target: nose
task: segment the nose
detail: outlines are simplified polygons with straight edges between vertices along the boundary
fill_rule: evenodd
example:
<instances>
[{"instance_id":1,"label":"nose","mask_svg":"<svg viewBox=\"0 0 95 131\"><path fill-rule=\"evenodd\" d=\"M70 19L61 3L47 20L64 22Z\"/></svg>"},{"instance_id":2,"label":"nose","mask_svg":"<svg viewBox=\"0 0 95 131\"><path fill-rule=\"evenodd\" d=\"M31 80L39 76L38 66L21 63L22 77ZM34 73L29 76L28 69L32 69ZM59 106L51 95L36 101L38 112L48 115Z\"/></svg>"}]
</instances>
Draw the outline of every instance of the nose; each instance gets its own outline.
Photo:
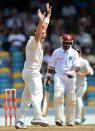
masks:
<instances>
[{"instance_id":1,"label":"nose","mask_svg":"<svg viewBox=\"0 0 95 131\"><path fill-rule=\"evenodd\" d=\"M42 33L46 33L46 30L42 30Z\"/></svg>"},{"instance_id":2,"label":"nose","mask_svg":"<svg viewBox=\"0 0 95 131\"><path fill-rule=\"evenodd\" d=\"M42 36L46 36L46 32L42 32Z\"/></svg>"}]
</instances>

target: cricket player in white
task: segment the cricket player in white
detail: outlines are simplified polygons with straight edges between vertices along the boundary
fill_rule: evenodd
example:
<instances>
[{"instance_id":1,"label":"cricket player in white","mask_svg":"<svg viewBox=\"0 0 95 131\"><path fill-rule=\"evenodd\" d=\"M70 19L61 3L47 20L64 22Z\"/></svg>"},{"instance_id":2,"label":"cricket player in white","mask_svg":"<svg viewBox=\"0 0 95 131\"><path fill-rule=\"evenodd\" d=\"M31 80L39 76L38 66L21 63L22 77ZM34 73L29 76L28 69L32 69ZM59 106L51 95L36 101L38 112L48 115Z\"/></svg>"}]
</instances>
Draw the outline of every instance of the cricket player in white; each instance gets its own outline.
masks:
<instances>
[{"instance_id":1,"label":"cricket player in white","mask_svg":"<svg viewBox=\"0 0 95 131\"><path fill-rule=\"evenodd\" d=\"M69 126L73 126L75 122L75 107L76 103L75 88L76 77L76 73L79 69L80 65L79 56L76 50L73 49L72 46L73 43L72 36L68 34L65 34L60 37L62 47L59 48L54 51L51 58L50 63L49 63L47 72L45 82L44 80L44 84L45 86L49 85L50 81L50 80L52 76L53 71L55 70L54 81L54 103L55 117L55 121L56 125L61 126L63 126L65 124L64 115L64 92L66 92L66 124Z\"/></svg>"},{"instance_id":2,"label":"cricket player in white","mask_svg":"<svg viewBox=\"0 0 95 131\"><path fill-rule=\"evenodd\" d=\"M48 3L46 4L47 10L47 15L45 18L45 12L42 14L39 8L38 12L39 22L39 23L36 29L35 34L34 36L30 36L30 38L27 43L26 48L26 59L24 64L24 68L22 72L22 76L24 80L25 84L25 86L22 97L21 108L20 114L17 119L15 126L16 129L21 128L26 128L25 124L24 123L24 119L26 111L29 107L32 102L32 104L34 112L33 121L32 119L31 124L36 125L45 126L49 125L48 124L44 122L41 111L41 103L43 96L42 79L41 81L42 75L41 76L40 71L42 63L43 55L42 42L44 42L46 36L46 32L49 22L51 14L51 6L50 8Z\"/></svg>"},{"instance_id":3,"label":"cricket player in white","mask_svg":"<svg viewBox=\"0 0 95 131\"><path fill-rule=\"evenodd\" d=\"M86 76L94 75L92 74L94 73L92 68L89 63L86 59L82 58L82 53L80 48L79 47L77 48L76 49L79 55L80 59L80 69L77 73L76 82L76 121L75 119L76 124L80 124L85 120L84 115L84 107L82 99L86 91L87 87L87 80Z\"/></svg>"}]
</instances>

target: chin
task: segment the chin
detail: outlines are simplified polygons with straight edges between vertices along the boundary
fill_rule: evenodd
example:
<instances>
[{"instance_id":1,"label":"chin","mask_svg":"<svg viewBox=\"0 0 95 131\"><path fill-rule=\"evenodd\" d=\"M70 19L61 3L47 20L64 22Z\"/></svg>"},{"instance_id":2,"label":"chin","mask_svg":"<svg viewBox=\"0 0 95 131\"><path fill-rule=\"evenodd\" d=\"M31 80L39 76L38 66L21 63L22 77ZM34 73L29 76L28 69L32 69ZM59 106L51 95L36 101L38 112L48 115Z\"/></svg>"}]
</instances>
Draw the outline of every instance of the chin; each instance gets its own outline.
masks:
<instances>
[{"instance_id":1,"label":"chin","mask_svg":"<svg viewBox=\"0 0 95 131\"><path fill-rule=\"evenodd\" d=\"M44 39L39 40L42 42L43 42L46 40Z\"/></svg>"}]
</instances>

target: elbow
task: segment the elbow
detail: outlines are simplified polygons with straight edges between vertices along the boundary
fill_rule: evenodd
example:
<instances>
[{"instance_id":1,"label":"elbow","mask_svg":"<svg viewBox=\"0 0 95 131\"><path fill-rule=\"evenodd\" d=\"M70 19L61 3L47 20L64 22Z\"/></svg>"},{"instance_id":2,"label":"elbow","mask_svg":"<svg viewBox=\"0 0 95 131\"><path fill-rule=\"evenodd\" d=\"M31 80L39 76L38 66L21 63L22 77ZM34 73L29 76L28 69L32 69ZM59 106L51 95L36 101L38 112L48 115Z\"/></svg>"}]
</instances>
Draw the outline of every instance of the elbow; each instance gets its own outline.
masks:
<instances>
[{"instance_id":1,"label":"elbow","mask_svg":"<svg viewBox=\"0 0 95 131\"><path fill-rule=\"evenodd\" d=\"M94 71L92 71L91 70L90 75L94 75Z\"/></svg>"}]
</instances>

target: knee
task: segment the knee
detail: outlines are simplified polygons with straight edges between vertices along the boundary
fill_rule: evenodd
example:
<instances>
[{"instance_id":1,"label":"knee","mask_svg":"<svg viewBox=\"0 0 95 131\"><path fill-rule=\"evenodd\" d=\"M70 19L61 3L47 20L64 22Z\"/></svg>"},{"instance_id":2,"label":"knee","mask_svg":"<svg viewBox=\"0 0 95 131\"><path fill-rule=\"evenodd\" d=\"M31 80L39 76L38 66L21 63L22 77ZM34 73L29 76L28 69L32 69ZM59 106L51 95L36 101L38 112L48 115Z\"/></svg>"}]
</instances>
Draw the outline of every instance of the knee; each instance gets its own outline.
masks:
<instances>
[{"instance_id":1,"label":"knee","mask_svg":"<svg viewBox=\"0 0 95 131\"><path fill-rule=\"evenodd\" d=\"M30 94L27 88L25 86L23 93L22 94L22 98L27 98L25 99L30 98Z\"/></svg>"},{"instance_id":2,"label":"knee","mask_svg":"<svg viewBox=\"0 0 95 131\"><path fill-rule=\"evenodd\" d=\"M41 105L41 100L39 99L32 99L31 101L33 106L37 107Z\"/></svg>"},{"instance_id":3,"label":"knee","mask_svg":"<svg viewBox=\"0 0 95 131\"><path fill-rule=\"evenodd\" d=\"M76 103L76 96L74 91L70 91L72 92L67 92L66 95L66 104L71 105L75 105Z\"/></svg>"},{"instance_id":4,"label":"knee","mask_svg":"<svg viewBox=\"0 0 95 131\"><path fill-rule=\"evenodd\" d=\"M58 89L57 88L54 92L54 103L57 104L63 104L64 102L64 92L62 90Z\"/></svg>"},{"instance_id":5,"label":"knee","mask_svg":"<svg viewBox=\"0 0 95 131\"><path fill-rule=\"evenodd\" d=\"M54 99L54 103L57 104L63 104L64 102L64 96L55 96Z\"/></svg>"}]
</instances>

